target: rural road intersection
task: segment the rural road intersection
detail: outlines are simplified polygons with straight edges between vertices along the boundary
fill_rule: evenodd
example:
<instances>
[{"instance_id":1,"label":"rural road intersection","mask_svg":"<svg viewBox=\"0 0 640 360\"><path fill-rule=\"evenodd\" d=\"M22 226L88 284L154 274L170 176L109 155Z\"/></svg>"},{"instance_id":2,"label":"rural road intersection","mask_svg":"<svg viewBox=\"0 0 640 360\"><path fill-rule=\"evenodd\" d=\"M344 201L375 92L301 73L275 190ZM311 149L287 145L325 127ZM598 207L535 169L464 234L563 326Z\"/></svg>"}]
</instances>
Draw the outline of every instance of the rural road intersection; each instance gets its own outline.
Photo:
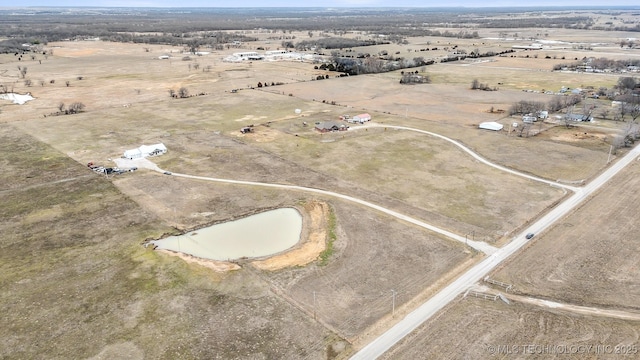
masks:
<instances>
[{"instance_id":1,"label":"rural road intersection","mask_svg":"<svg viewBox=\"0 0 640 360\"><path fill-rule=\"evenodd\" d=\"M479 281L503 261L515 253L529 241L524 235L528 233L538 233L550 227L558 220L563 217L591 195L620 171L640 156L640 147L637 146L595 179L582 188L578 188L573 195L526 229L518 236L509 243L473 267L404 318L398 323L359 351L350 359L354 360L378 358L403 338L417 328L462 293Z\"/></svg>"},{"instance_id":2,"label":"rural road intersection","mask_svg":"<svg viewBox=\"0 0 640 360\"><path fill-rule=\"evenodd\" d=\"M511 174L572 191L572 195L523 231L510 242L500 249L483 242L470 240L464 237L372 203L346 195L320 189L290 185L223 179L175 173L166 173L178 177L234 184L276 188L315 193L342 199L366 206L466 244L488 255L485 259L478 263L408 315L395 325L356 353L351 359L374 359L380 357L394 345L417 328L458 296L479 281L506 259L515 253L531 240L525 238L526 233L539 233L550 227L584 201L620 171L640 156L640 146L635 147L600 175L583 187L577 187L559 183L527 174L490 162L457 141L438 134L418 129L400 126L378 125L371 124L365 127L380 127L419 132L445 140L458 147L481 163ZM137 166L165 173L147 158L137 162Z\"/></svg>"}]
</instances>

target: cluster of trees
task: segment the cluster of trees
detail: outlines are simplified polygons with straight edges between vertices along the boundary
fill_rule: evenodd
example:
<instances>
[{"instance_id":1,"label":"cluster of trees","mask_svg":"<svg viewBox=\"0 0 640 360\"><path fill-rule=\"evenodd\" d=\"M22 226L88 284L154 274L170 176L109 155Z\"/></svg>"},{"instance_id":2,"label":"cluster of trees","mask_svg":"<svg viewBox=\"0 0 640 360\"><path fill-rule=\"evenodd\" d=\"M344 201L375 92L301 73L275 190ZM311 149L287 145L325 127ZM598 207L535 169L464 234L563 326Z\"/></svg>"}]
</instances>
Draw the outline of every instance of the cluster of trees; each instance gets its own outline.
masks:
<instances>
[{"instance_id":1,"label":"cluster of trees","mask_svg":"<svg viewBox=\"0 0 640 360\"><path fill-rule=\"evenodd\" d=\"M614 140L614 146L619 147L628 147L633 145L636 141L640 140L640 124L636 123L640 115L640 80L632 77L620 77L616 85L619 95L614 99L621 103L617 108L618 112L614 114L614 120L624 121L627 116L631 117L623 133Z\"/></svg>"},{"instance_id":2,"label":"cluster of trees","mask_svg":"<svg viewBox=\"0 0 640 360\"><path fill-rule=\"evenodd\" d=\"M29 55L33 59L38 54L47 55L47 53L42 50L42 45L47 43L42 43L40 40L32 38L12 38L10 39L0 40L0 53L8 54L12 53L16 56L18 56L20 61L22 57ZM27 47L23 46L23 44L28 44L31 46Z\"/></svg>"},{"instance_id":3,"label":"cluster of trees","mask_svg":"<svg viewBox=\"0 0 640 360\"><path fill-rule=\"evenodd\" d=\"M496 91L499 89L496 87L490 87L488 84L480 83L478 79L474 79L471 84L471 89L474 90L494 91Z\"/></svg>"},{"instance_id":4,"label":"cluster of trees","mask_svg":"<svg viewBox=\"0 0 640 360\"><path fill-rule=\"evenodd\" d=\"M329 37L325 38L321 38L310 40L304 40L299 42L294 45L290 42L282 42L283 47L295 47L296 50L305 51L316 49L338 49L355 47L370 46L390 43L388 41L378 40L363 40L338 37Z\"/></svg>"},{"instance_id":5,"label":"cluster of trees","mask_svg":"<svg viewBox=\"0 0 640 360\"><path fill-rule=\"evenodd\" d=\"M401 72L401 77L400 84L422 84L431 83L431 79L429 75L419 75L419 74L417 70L414 72Z\"/></svg>"},{"instance_id":6,"label":"cluster of trees","mask_svg":"<svg viewBox=\"0 0 640 360\"><path fill-rule=\"evenodd\" d=\"M331 61L332 62L326 65L326 69L344 73L350 75L354 75L378 73L393 71L408 68L430 65L435 62L431 60L428 61L421 57L410 59L399 58L395 60L385 60L373 57L357 58L332 57Z\"/></svg>"},{"instance_id":7,"label":"cluster of trees","mask_svg":"<svg viewBox=\"0 0 640 360\"><path fill-rule=\"evenodd\" d=\"M271 86L283 85L285 83L281 82L271 82L269 86L269 82L258 82L257 87L259 88Z\"/></svg>"},{"instance_id":8,"label":"cluster of trees","mask_svg":"<svg viewBox=\"0 0 640 360\"><path fill-rule=\"evenodd\" d=\"M508 111L508 115L516 115L535 114L541 111L546 110L555 112L580 103L583 99L581 95L574 95L566 96L558 95L554 97L546 103L538 101L522 100L513 104Z\"/></svg>"},{"instance_id":9,"label":"cluster of trees","mask_svg":"<svg viewBox=\"0 0 640 360\"><path fill-rule=\"evenodd\" d=\"M58 106L58 112L53 115L63 115L76 114L81 112L85 109L85 105L83 103L79 102L75 102L66 107L62 101Z\"/></svg>"},{"instance_id":10,"label":"cluster of trees","mask_svg":"<svg viewBox=\"0 0 640 360\"><path fill-rule=\"evenodd\" d=\"M169 89L169 96L172 98L185 98L189 97L189 92L187 88L185 87L180 87L177 92L173 89Z\"/></svg>"},{"instance_id":11,"label":"cluster of trees","mask_svg":"<svg viewBox=\"0 0 640 360\"><path fill-rule=\"evenodd\" d=\"M152 8L94 8L85 11L78 9L72 13L62 7L41 11L14 9L0 10L0 15L8 19L0 24L0 36L7 38L21 37L39 39L44 42L85 37L101 37L113 41L174 44L182 39L193 39L206 37L206 32L220 32L220 37L229 30L253 31L257 29L272 31L315 31L338 34L356 31L372 34L385 34L391 42L401 41L402 36L438 36L464 38L477 38L478 34L473 30L464 30L485 27L510 29L527 28L558 28L591 29L597 27L605 30L640 31L640 25L635 21L618 27L597 24L593 17L569 11L565 13L556 10L552 16L530 16L531 11L522 11L523 15L515 13L508 16L496 16L496 9L481 11L477 9L389 8L382 9L368 8L346 8L337 13L331 10L302 11L298 9L201 8L183 12L158 11ZM444 30L434 30L443 24L462 29L458 31ZM213 43L220 44L226 42L221 40ZM21 20L13 22L12 17Z\"/></svg>"},{"instance_id":12,"label":"cluster of trees","mask_svg":"<svg viewBox=\"0 0 640 360\"><path fill-rule=\"evenodd\" d=\"M628 114L631 118L631 122L634 124L640 115L640 80L633 77L620 77L616 85L616 89L619 93L614 99L620 102L619 111L619 118L614 118L617 120L625 121L625 118Z\"/></svg>"},{"instance_id":13,"label":"cluster of trees","mask_svg":"<svg viewBox=\"0 0 640 360\"><path fill-rule=\"evenodd\" d=\"M640 68L640 59L632 59L618 60L603 58L586 58L570 63L561 63L553 66L554 71L564 70L577 71L584 71L585 67L588 66L594 71L603 71L620 72L625 71L631 67Z\"/></svg>"}]
</instances>

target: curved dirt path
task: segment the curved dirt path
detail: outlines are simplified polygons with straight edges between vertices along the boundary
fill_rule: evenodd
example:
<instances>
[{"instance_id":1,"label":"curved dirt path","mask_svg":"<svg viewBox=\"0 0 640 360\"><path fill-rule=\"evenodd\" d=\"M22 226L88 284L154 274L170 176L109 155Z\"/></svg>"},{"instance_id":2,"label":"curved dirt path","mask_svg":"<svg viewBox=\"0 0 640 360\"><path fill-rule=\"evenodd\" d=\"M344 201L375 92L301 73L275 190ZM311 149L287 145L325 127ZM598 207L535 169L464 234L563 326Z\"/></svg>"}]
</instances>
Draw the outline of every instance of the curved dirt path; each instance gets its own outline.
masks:
<instances>
[{"instance_id":1,"label":"curved dirt path","mask_svg":"<svg viewBox=\"0 0 640 360\"><path fill-rule=\"evenodd\" d=\"M315 193L327 196L338 198L363 205L389 215L437 233L470 246L477 250L486 254L493 254L499 249L483 242L470 240L464 237L408 216L361 199L330 191L320 189L291 185L234 180L191 175L176 173L171 173L171 176L201 180L242 185L246 185L267 187ZM162 169L156 170L165 173Z\"/></svg>"},{"instance_id":2,"label":"curved dirt path","mask_svg":"<svg viewBox=\"0 0 640 360\"><path fill-rule=\"evenodd\" d=\"M421 133L441 139L453 144L471 156L478 161L486 165L507 173L539 182L545 183L554 186L577 192L580 188L549 180L517 171L501 165L496 164L484 158L460 142L442 135L428 131L409 127L402 126L375 124L370 124L355 128L349 128L350 131L368 128L387 128L411 131Z\"/></svg>"}]
</instances>

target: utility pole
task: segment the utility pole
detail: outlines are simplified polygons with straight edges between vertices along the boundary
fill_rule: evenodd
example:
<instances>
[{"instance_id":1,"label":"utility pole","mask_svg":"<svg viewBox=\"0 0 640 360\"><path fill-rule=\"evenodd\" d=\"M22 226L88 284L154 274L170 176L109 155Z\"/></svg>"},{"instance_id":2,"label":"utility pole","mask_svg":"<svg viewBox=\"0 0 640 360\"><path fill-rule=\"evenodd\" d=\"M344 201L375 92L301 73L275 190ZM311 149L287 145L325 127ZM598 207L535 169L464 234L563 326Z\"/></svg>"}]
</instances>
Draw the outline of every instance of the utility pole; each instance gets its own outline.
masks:
<instances>
[{"instance_id":1,"label":"utility pole","mask_svg":"<svg viewBox=\"0 0 640 360\"><path fill-rule=\"evenodd\" d=\"M394 316L395 312L395 302L396 292L395 290L391 290L392 294L392 316Z\"/></svg>"},{"instance_id":2,"label":"utility pole","mask_svg":"<svg viewBox=\"0 0 640 360\"><path fill-rule=\"evenodd\" d=\"M609 152L607 164L609 164L611 157L613 146L613 145L610 146L610 150Z\"/></svg>"},{"instance_id":3,"label":"utility pole","mask_svg":"<svg viewBox=\"0 0 640 360\"><path fill-rule=\"evenodd\" d=\"M316 293L317 292L313 291L313 312L314 320L316 320Z\"/></svg>"}]
</instances>

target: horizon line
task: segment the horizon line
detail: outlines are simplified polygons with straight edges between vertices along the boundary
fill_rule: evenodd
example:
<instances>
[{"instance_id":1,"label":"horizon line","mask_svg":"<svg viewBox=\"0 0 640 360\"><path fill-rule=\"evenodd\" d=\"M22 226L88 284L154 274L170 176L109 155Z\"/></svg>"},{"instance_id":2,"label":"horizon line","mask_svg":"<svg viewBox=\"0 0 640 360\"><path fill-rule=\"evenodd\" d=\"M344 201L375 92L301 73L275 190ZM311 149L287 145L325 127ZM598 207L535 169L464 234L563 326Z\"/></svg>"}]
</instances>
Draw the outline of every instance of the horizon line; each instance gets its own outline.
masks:
<instances>
[{"instance_id":1,"label":"horizon line","mask_svg":"<svg viewBox=\"0 0 640 360\"><path fill-rule=\"evenodd\" d=\"M439 6L343 6L341 5L329 6L233 6L132 6L101 5L19 5L15 6L0 6L0 9L48 8L125 8L156 9L160 8L167 9L210 9L214 8L237 9L275 9L279 8L296 9L331 9L335 8L344 9L425 9L433 8L444 9L452 9L461 8L466 9L493 8L497 9L506 8L526 8L533 9L556 8L579 9L609 9L613 8L640 9L640 5L512 5L490 6L465 5Z\"/></svg>"}]
</instances>

